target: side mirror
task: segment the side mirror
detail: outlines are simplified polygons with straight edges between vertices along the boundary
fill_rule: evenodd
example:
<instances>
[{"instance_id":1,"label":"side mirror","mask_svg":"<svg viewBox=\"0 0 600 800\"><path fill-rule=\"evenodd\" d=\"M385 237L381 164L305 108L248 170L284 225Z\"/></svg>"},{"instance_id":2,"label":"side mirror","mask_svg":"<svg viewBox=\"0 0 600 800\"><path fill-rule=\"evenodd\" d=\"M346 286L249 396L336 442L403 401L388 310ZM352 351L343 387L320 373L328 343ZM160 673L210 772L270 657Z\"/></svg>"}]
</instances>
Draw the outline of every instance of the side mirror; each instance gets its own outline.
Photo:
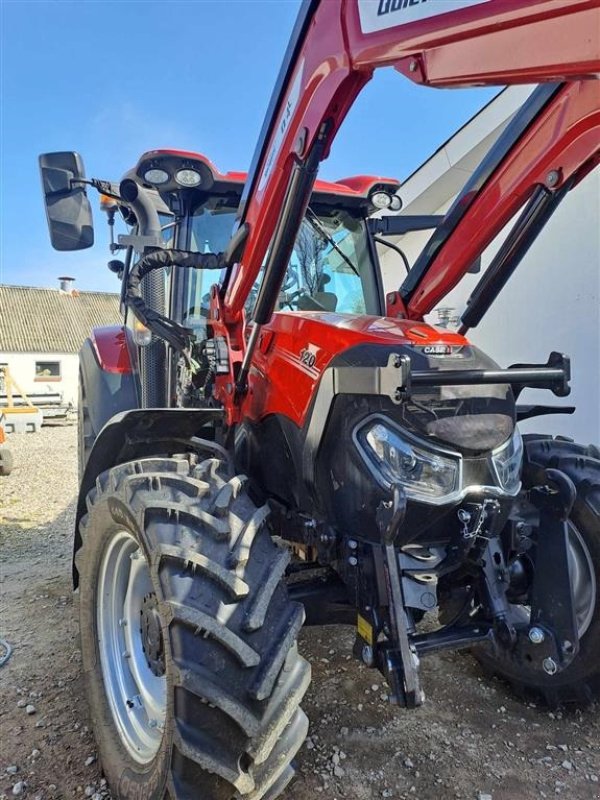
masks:
<instances>
[{"instance_id":1,"label":"side mirror","mask_svg":"<svg viewBox=\"0 0 600 800\"><path fill-rule=\"evenodd\" d=\"M52 246L58 251L70 251L90 248L94 242L92 211L84 182L85 172L81 156L73 152L46 153L39 157L39 162L48 224Z\"/></svg>"}]
</instances>

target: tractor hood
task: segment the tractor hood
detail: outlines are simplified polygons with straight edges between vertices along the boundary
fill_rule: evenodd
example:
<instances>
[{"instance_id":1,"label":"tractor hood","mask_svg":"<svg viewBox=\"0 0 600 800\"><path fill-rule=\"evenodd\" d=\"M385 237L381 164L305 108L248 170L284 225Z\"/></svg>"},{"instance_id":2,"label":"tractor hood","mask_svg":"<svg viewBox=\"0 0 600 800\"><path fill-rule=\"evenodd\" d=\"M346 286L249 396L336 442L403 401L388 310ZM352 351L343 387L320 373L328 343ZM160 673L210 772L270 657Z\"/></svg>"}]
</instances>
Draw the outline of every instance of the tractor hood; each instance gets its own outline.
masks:
<instances>
[{"instance_id":1,"label":"tractor hood","mask_svg":"<svg viewBox=\"0 0 600 800\"><path fill-rule=\"evenodd\" d=\"M252 373L249 381L252 389L248 396L247 417L258 419L269 413L282 414L303 428L318 402L315 398L324 387L323 376L326 370L337 367L385 367L391 354L408 355L413 371L497 369L498 365L461 335L423 323L391 318L319 312L301 313L279 312L263 330L256 358L258 381ZM415 434L472 455L491 451L504 443L514 432L516 412L512 390L506 385L478 385L469 386L413 387L409 398L400 405L394 404L390 398L373 396L362 398L363 415L383 411L400 425Z\"/></svg>"},{"instance_id":2,"label":"tractor hood","mask_svg":"<svg viewBox=\"0 0 600 800\"><path fill-rule=\"evenodd\" d=\"M413 386L407 399L397 405L386 398L383 402L385 413L398 425L421 439L434 440L441 445L468 455L487 453L501 446L514 432L516 416L515 401L511 388L507 385L476 385L459 386ZM388 343L365 345L353 348L334 359L335 366L385 366L391 353L409 356L413 371L481 370L498 369L498 364L470 343L451 344L447 342L432 344L405 343L392 346ZM381 401L366 400L371 411L383 411Z\"/></svg>"}]
</instances>

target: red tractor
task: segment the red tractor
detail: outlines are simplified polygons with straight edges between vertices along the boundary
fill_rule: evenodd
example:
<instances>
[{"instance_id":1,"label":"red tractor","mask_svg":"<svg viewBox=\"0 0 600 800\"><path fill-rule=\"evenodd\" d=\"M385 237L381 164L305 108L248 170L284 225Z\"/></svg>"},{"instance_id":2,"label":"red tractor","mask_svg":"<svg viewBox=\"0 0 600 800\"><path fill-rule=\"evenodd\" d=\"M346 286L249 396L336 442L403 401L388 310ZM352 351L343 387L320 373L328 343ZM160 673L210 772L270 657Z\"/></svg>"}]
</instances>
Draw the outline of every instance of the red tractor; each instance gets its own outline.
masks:
<instances>
[{"instance_id":1,"label":"red tractor","mask_svg":"<svg viewBox=\"0 0 600 800\"><path fill-rule=\"evenodd\" d=\"M412 709L423 703L418 661L429 652L465 647L521 693L552 704L585 703L600 698L600 451L543 434L520 436L517 422L537 414L560 413L560 407L518 405L524 387L545 388L561 398L569 393L569 358L554 352L545 364L500 368L467 339L564 196L599 163L599 144L600 4L593 0L333 0L308 0L302 5L248 176L220 173L202 156L174 151L148 152L119 185L85 178L80 159L73 153L46 154L40 161L52 239L57 249L77 249L93 244L87 185L102 191L111 224L119 209L131 229L112 249L124 248L125 260L110 262L122 280L126 327L95 332L82 351L81 476L73 573L80 592L82 658L100 759L114 797L272 800L284 791L308 726L299 704L310 683L310 668L297 649L302 624L351 623L356 627L355 656L387 677L393 702ZM397 181L360 177L326 185L314 181L344 116L376 67L388 65L431 87L540 82L444 217L370 216L375 208L398 207ZM511 220L510 232L473 292L458 333L429 326L424 319ZM376 243L383 236L430 227L432 236L397 291L383 292Z\"/></svg>"}]
</instances>

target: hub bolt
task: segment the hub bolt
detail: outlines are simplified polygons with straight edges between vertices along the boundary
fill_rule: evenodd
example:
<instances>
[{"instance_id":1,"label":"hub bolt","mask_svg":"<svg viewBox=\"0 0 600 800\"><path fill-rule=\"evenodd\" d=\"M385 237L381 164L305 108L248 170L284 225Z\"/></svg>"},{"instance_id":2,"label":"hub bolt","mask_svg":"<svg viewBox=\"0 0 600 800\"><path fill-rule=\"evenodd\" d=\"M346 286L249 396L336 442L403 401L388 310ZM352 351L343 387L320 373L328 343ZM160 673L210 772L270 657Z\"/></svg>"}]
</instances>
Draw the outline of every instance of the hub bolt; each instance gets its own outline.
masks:
<instances>
[{"instance_id":1,"label":"hub bolt","mask_svg":"<svg viewBox=\"0 0 600 800\"><path fill-rule=\"evenodd\" d=\"M535 645L541 645L545 640L545 635L542 629L537 627L533 627L529 630L528 637L531 643Z\"/></svg>"},{"instance_id":2,"label":"hub bolt","mask_svg":"<svg viewBox=\"0 0 600 800\"><path fill-rule=\"evenodd\" d=\"M549 657L543 660L543 668L545 672L549 675L554 675L558 670L557 663L551 658Z\"/></svg>"},{"instance_id":3,"label":"hub bolt","mask_svg":"<svg viewBox=\"0 0 600 800\"><path fill-rule=\"evenodd\" d=\"M348 560L349 565L354 567L357 566L358 562L358 560L355 556L351 556Z\"/></svg>"},{"instance_id":4,"label":"hub bolt","mask_svg":"<svg viewBox=\"0 0 600 800\"><path fill-rule=\"evenodd\" d=\"M353 541L352 539L348 541L348 547L352 550L356 550L358 546L358 544L354 539Z\"/></svg>"}]
</instances>

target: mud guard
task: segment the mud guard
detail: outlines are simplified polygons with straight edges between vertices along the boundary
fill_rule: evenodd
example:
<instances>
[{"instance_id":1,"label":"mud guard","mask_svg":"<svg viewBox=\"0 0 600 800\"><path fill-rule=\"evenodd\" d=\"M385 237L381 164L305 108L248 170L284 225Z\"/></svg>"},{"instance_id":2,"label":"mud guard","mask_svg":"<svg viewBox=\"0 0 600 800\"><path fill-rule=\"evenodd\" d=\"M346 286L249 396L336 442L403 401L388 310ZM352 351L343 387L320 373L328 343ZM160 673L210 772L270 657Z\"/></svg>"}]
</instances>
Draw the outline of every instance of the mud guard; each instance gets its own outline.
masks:
<instances>
[{"instance_id":1,"label":"mud guard","mask_svg":"<svg viewBox=\"0 0 600 800\"><path fill-rule=\"evenodd\" d=\"M94 329L91 338L86 339L79 353L79 368L83 391L87 401L87 409L94 436L97 436L107 422L119 412L140 407L139 375L132 367L126 328L114 326L114 328ZM110 345L111 353L106 352ZM109 355L114 356L111 361ZM106 342L109 337L112 341Z\"/></svg>"},{"instance_id":2,"label":"mud guard","mask_svg":"<svg viewBox=\"0 0 600 800\"><path fill-rule=\"evenodd\" d=\"M114 466L135 459L154 456L170 456L178 452L194 451L194 444L190 441L194 436L214 440L215 429L223 417L222 410L211 408L187 409L135 409L118 412L104 426L96 438L83 474L79 490L75 526L73 557L81 546L81 537L79 531L79 522L86 512L86 498L101 473ZM77 589L79 576L73 560L73 586Z\"/></svg>"}]
</instances>

